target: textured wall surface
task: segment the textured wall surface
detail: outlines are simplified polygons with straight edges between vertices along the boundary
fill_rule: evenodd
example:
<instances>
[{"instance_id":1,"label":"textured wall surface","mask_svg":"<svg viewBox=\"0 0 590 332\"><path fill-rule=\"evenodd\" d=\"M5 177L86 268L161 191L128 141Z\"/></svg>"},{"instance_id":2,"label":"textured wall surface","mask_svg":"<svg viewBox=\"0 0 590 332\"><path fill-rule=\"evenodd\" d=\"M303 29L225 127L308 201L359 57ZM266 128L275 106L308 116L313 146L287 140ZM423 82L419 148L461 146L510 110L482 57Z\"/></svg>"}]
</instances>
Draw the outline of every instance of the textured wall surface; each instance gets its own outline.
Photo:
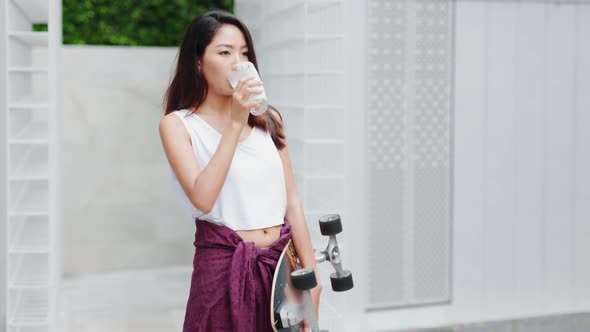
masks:
<instances>
[{"instance_id":1,"label":"textured wall surface","mask_svg":"<svg viewBox=\"0 0 590 332\"><path fill-rule=\"evenodd\" d=\"M454 6L453 1L390 1L374 0L368 2L367 61L367 166L370 233L369 249L370 265L369 277L370 281L369 307L375 309L442 302L450 299L450 285L451 127L452 57Z\"/></svg>"},{"instance_id":2,"label":"textured wall surface","mask_svg":"<svg viewBox=\"0 0 590 332\"><path fill-rule=\"evenodd\" d=\"M191 264L194 235L194 222L182 211L172 188L169 170L159 137L158 128L163 94L168 83L177 48L80 47L66 45L63 50L63 96L62 169L64 275L90 272L180 264Z\"/></svg>"}]
</instances>

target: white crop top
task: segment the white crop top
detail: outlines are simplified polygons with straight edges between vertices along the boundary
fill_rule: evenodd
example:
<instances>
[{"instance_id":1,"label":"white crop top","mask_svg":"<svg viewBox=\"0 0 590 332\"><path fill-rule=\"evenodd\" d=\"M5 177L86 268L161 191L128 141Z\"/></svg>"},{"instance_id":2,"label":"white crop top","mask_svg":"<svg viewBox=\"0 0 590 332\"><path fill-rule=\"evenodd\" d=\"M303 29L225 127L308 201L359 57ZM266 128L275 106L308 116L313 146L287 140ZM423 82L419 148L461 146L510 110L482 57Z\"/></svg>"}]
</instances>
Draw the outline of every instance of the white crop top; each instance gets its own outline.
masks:
<instances>
[{"instance_id":1,"label":"white crop top","mask_svg":"<svg viewBox=\"0 0 590 332\"><path fill-rule=\"evenodd\" d=\"M212 209L209 213L204 213L193 206L180 185L176 176L169 165L170 171L172 175L175 189L180 195L185 209L190 213L192 217L226 226L236 231L258 229L283 224L286 211L286 189L282 162L274 143L269 132L256 126L246 140L238 143L226 180ZM205 168L213 156L221 140L222 135L197 114L189 114L189 110L184 109L171 112L181 119L189 133L194 154L201 171Z\"/></svg>"}]
</instances>

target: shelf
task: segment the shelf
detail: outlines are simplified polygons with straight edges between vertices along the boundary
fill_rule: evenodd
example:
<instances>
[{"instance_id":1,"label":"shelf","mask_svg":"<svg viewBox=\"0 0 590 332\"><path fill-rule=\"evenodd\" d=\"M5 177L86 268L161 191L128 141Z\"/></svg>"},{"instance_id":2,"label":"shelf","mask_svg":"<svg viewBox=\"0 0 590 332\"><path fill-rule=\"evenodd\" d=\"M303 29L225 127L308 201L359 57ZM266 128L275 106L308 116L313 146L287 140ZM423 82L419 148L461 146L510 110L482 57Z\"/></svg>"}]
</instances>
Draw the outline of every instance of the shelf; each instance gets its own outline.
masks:
<instances>
[{"instance_id":1,"label":"shelf","mask_svg":"<svg viewBox=\"0 0 590 332\"><path fill-rule=\"evenodd\" d=\"M8 35L9 37L22 43L29 46L37 46L48 47L48 32L19 32L15 31L13 32L9 32Z\"/></svg>"},{"instance_id":2,"label":"shelf","mask_svg":"<svg viewBox=\"0 0 590 332\"><path fill-rule=\"evenodd\" d=\"M45 139L13 139L15 140L10 140L10 142L9 143L13 145L48 145L48 141Z\"/></svg>"},{"instance_id":3,"label":"shelf","mask_svg":"<svg viewBox=\"0 0 590 332\"><path fill-rule=\"evenodd\" d=\"M30 326L24 325L26 326L20 325L14 325L8 324L9 330L8 328L7 332L48 332L49 330L49 326L47 325L38 325Z\"/></svg>"},{"instance_id":4,"label":"shelf","mask_svg":"<svg viewBox=\"0 0 590 332\"><path fill-rule=\"evenodd\" d=\"M8 267L9 267L8 274L9 277L8 284L9 289L28 289L47 288L49 285L48 263L49 255L45 253L34 253L30 254L16 253L12 253L7 257L9 258Z\"/></svg>"},{"instance_id":5,"label":"shelf","mask_svg":"<svg viewBox=\"0 0 590 332\"><path fill-rule=\"evenodd\" d=\"M308 13L313 13L316 11L343 4L343 0L316 0L308 2Z\"/></svg>"},{"instance_id":6,"label":"shelf","mask_svg":"<svg viewBox=\"0 0 590 332\"><path fill-rule=\"evenodd\" d=\"M48 181L38 179L36 180L25 180L11 181L9 184L9 194L11 198L9 209L9 214L12 216L22 216L27 215L31 216L44 215L48 214L49 197L48 192Z\"/></svg>"},{"instance_id":7,"label":"shelf","mask_svg":"<svg viewBox=\"0 0 590 332\"><path fill-rule=\"evenodd\" d=\"M48 147L44 145L24 145L14 145L10 146L10 156L9 179L12 181L30 179L48 179L49 168L48 153Z\"/></svg>"},{"instance_id":8,"label":"shelf","mask_svg":"<svg viewBox=\"0 0 590 332\"><path fill-rule=\"evenodd\" d=\"M272 103L272 106L273 105L280 108L299 109L310 110L321 110L328 109L332 110L335 109L339 109L343 110L344 108L342 105L338 104L294 104L282 103L278 102L280 103Z\"/></svg>"},{"instance_id":9,"label":"shelf","mask_svg":"<svg viewBox=\"0 0 590 332\"><path fill-rule=\"evenodd\" d=\"M305 180L333 180L346 181L346 176L344 175L314 175L302 174L301 171L294 171L294 175L300 177Z\"/></svg>"},{"instance_id":10,"label":"shelf","mask_svg":"<svg viewBox=\"0 0 590 332\"><path fill-rule=\"evenodd\" d=\"M304 41L304 37L300 35L299 36L295 36L288 38L274 40L269 42L261 43L259 44L259 48L262 49L268 49L277 47L283 45L287 45L291 47L293 43L299 42L303 42Z\"/></svg>"},{"instance_id":11,"label":"shelf","mask_svg":"<svg viewBox=\"0 0 590 332\"><path fill-rule=\"evenodd\" d=\"M46 217L48 216L48 212L10 212L9 215L11 217L30 217L35 216L42 217ZM37 179L32 179L35 180L39 180Z\"/></svg>"},{"instance_id":12,"label":"shelf","mask_svg":"<svg viewBox=\"0 0 590 332\"><path fill-rule=\"evenodd\" d=\"M48 253L48 236L49 232L48 217L11 217L9 226L10 231L9 240L10 238L9 248L9 252L15 254L19 253L23 254Z\"/></svg>"},{"instance_id":13,"label":"shelf","mask_svg":"<svg viewBox=\"0 0 590 332\"><path fill-rule=\"evenodd\" d=\"M14 67L9 67L8 71L12 73L48 73L48 67L40 67L20 66L12 66Z\"/></svg>"},{"instance_id":14,"label":"shelf","mask_svg":"<svg viewBox=\"0 0 590 332\"><path fill-rule=\"evenodd\" d=\"M11 2L21 9L21 12L26 16L29 21L36 23L48 23L48 12L49 14L48 0L11 0Z\"/></svg>"},{"instance_id":15,"label":"shelf","mask_svg":"<svg viewBox=\"0 0 590 332\"><path fill-rule=\"evenodd\" d=\"M343 39L344 35L340 33L310 33L305 37L301 35L287 38L274 40L269 42L259 44L259 48L264 49L274 48L279 46L284 45L292 46L293 43L302 42L304 41L311 42L323 41L328 40Z\"/></svg>"},{"instance_id":16,"label":"shelf","mask_svg":"<svg viewBox=\"0 0 590 332\"><path fill-rule=\"evenodd\" d=\"M10 137L10 144L47 144L48 140L48 124L40 121L32 121L22 128L21 128Z\"/></svg>"},{"instance_id":17,"label":"shelf","mask_svg":"<svg viewBox=\"0 0 590 332\"><path fill-rule=\"evenodd\" d=\"M8 310L9 314L8 319L9 326L44 326L48 325L49 299L49 289L39 288L41 289L14 290L13 288L10 292L11 306Z\"/></svg>"},{"instance_id":18,"label":"shelf","mask_svg":"<svg viewBox=\"0 0 590 332\"><path fill-rule=\"evenodd\" d=\"M304 144L308 144L331 145L344 145L345 143L346 142L342 139L303 139Z\"/></svg>"},{"instance_id":19,"label":"shelf","mask_svg":"<svg viewBox=\"0 0 590 332\"><path fill-rule=\"evenodd\" d=\"M311 33L307 36L308 41L321 41L325 40L342 39L344 38L344 35L339 33Z\"/></svg>"},{"instance_id":20,"label":"shelf","mask_svg":"<svg viewBox=\"0 0 590 332\"><path fill-rule=\"evenodd\" d=\"M11 68L8 78L8 99L9 105L20 102L24 100L39 100L44 99L47 104L48 104L50 90L49 76L46 67L15 66Z\"/></svg>"},{"instance_id":21,"label":"shelf","mask_svg":"<svg viewBox=\"0 0 590 332\"><path fill-rule=\"evenodd\" d=\"M49 255L46 253L11 253L8 257L8 281L8 287L12 289L29 289L46 288L49 284L49 267Z\"/></svg>"},{"instance_id":22,"label":"shelf","mask_svg":"<svg viewBox=\"0 0 590 332\"><path fill-rule=\"evenodd\" d=\"M327 76L344 75L343 71L334 70L330 71L326 70L314 70L316 71L298 72L278 72L272 73L274 72L266 73L265 72L264 77L278 77L301 76Z\"/></svg>"},{"instance_id":23,"label":"shelf","mask_svg":"<svg viewBox=\"0 0 590 332\"><path fill-rule=\"evenodd\" d=\"M288 15L290 14L299 7L303 7L305 5L305 1L290 1L291 2L290 4L277 9L277 8L270 10L272 11L264 12L262 13L261 18L262 21L267 21L270 19L275 19L279 18L284 15Z\"/></svg>"},{"instance_id":24,"label":"shelf","mask_svg":"<svg viewBox=\"0 0 590 332\"><path fill-rule=\"evenodd\" d=\"M9 108L13 109L17 109L44 108L48 108L49 104L47 98L35 96L24 96L13 102L9 104Z\"/></svg>"}]
</instances>

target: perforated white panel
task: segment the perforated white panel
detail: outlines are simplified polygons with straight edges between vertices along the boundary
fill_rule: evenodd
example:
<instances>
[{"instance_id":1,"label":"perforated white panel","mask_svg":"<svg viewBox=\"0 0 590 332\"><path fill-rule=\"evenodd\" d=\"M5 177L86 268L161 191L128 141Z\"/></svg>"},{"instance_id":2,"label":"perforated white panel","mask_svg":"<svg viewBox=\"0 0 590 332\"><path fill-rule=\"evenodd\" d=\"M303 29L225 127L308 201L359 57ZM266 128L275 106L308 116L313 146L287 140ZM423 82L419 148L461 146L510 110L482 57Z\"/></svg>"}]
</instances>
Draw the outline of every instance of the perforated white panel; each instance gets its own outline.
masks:
<instances>
[{"instance_id":1,"label":"perforated white panel","mask_svg":"<svg viewBox=\"0 0 590 332\"><path fill-rule=\"evenodd\" d=\"M367 127L370 215L370 280L369 309L449 301L450 259L450 141L452 32L454 4L449 0L418 0L412 1L370 0L368 4L368 90Z\"/></svg>"}]
</instances>

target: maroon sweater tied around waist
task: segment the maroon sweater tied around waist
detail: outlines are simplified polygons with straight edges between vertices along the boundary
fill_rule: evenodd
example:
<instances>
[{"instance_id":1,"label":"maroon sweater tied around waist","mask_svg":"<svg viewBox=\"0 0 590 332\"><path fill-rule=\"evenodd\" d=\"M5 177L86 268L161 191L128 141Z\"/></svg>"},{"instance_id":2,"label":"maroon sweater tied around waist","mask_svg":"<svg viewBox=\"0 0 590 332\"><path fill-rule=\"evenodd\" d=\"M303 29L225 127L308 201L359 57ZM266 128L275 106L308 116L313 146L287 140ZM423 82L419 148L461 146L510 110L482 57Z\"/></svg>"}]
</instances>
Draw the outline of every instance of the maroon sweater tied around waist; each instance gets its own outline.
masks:
<instances>
[{"instance_id":1,"label":"maroon sweater tied around waist","mask_svg":"<svg viewBox=\"0 0 590 332\"><path fill-rule=\"evenodd\" d=\"M279 258L283 249L291 238L291 226L285 218L280 237L267 249L260 249L254 246L254 242L246 242L231 228L202 220L196 218L195 249L190 289L182 332L228 331L237 332L258 332L273 331L270 320L270 299L273 276Z\"/></svg>"}]
</instances>

